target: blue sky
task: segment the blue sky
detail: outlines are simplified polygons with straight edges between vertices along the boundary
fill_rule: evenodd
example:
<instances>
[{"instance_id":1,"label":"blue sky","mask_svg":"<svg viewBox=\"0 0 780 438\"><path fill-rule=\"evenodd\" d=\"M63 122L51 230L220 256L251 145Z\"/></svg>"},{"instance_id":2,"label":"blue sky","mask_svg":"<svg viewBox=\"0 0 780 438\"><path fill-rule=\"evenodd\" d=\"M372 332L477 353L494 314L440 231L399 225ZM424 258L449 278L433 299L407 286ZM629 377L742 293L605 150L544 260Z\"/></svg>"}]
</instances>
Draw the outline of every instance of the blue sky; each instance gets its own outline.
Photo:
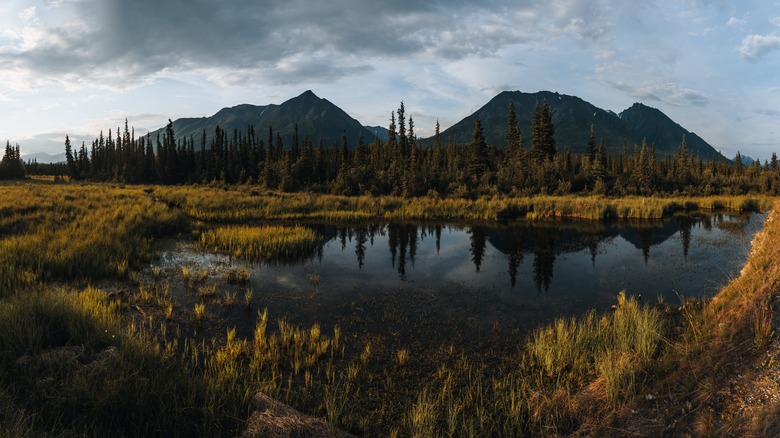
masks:
<instances>
[{"instance_id":1,"label":"blue sky","mask_svg":"<svg viewBox=\"0 0 780 438\"><path fill-rule=\"evenodd\" d=\"M387 125L390 113L403 100L408 114L414 115L418 136L431 135L437 117L445 129L505 90L535 91L548 90L580 97L601 108L620 112L638 101L657 108L731 158L737 151L763 159L780 150L780 2L751 0L739 2L715 0L647 0L640 2L597 0L384 1L380 0L287 1L141 0L20 0L0 3L0 139L20 144L23 152L61 153L66 133L77 145L129 120L137 135L164 126L168 118L209 116L223 107L244 103L261 104L280 103L309 89L339 106L366 125Z\"/></svg>"}]
</instances>

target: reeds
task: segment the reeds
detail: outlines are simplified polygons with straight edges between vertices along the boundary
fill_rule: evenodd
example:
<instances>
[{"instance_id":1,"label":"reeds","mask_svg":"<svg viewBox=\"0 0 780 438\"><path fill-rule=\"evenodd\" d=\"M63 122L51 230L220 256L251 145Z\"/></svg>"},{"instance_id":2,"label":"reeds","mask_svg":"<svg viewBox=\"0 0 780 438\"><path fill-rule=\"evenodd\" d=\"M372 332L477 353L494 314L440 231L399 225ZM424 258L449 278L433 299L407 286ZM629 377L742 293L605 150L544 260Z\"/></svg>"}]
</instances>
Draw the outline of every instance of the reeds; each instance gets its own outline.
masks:
<instances>
[{"instance_id":1,"label":"reeds","mask_svg":"<svg viewBox=\"0 0 780 438\"><path fill-rule=\"evenodd\" d=\"M637 372L644 368L659 348L664 332L663 319L657 309L641 306L635 298L628 298L621 292L614 312L599 319L592 310L581 318L559 319L552 325L533 332L527 347L530 366L540 371L546 380L559 384L564 383L570 387L576 387L599 376L606 379L610 399L615 402L625 400L637 392L635 383Z\"/></svg>"},{"instance_id":2,"label":"reeds","mask_svg":"<svg viewBox=\"0 0 780 438\"><path fill-rule=\"evenodd\" d=\"M771 312L766 304L780 273L775 264L779 254L765 249L753 254L740 282L728 286L715 302L687 302L676 315L683 333L663 343L666 327L660 311L620 294L615 312L560 320L532 332L509 367L496 367L477 356L456 353L454 346L427 369L417 367L427 354L416 349L413 361L406 345L383 349L377 341L334 327L332 332L316 324L303 327L259 311L253 336L243 339L231 328L210 339L181 337L173 328L179 315L201 327L208 317L206 304L219 293L206 272L182 268L182 278L207 301L175 308L162 271L130 297L150 315L121 315L121 301L106 299L106 292L92 288L60 289L39 282L124 277L153 257L153 239L188 230L180 213L133 187L59 185L42 187L34 185L0 185L0 340L0 435L182 435L233 436L241 432L253 391L261 390L308 413L330 418L337 426L365 435L434 436L496 436L557 435L571 432L592 415L590 407L604 402L618 413L650 384L666 379L678 365L686 375L684 389L694 394L708 370L694 364L722 364L710 358L719 347L733 355L733 345L747 345L753 350L772 341ZM764 201L751 198L709 198L692 201L637 198L618 200L591 197L466 199L341 197L301 195L250 194L231 189L229 197L206 188L164 187L159 196L177 201L190 216L216 222L314 217L378 217L500 219L536 219L574 215L589 217L652 217L690 208L765 208ZM683 406L690 417L696 415L699 396ZM245 284L244 305L251 308L252 290ZM741 343L721 342L733 331ZM245 241L257 226L235 238ZM240 284L245 271L236 271L235 282ZM777 406L768 408L764 415L776 415ZM224 303L238 299L233 291ZM767 222L773 234L779 227ZM229 244L221 250L234 253ZM309 279L316 288L318 276Z\"/></svg>"},{"instance_id":3,"label":"reeds","mask_svg":"<svg viewBox=\"0 0 780 438\"><path fill-rule=\"evenodd\" d=\"M719 196L688 198L676 197L632 197L614 198L578 195L519 197L500 197L469 199L454 197L423 196L408 199L390 196L362 196L350 197L329 195L274 193L254 194L240 187L228 188L229 196L225 196L223 190L209 187L187 188L161 187L155 192L168 201L181 205L189 216L206 222L235 223L251 221L317 219L342 221L376 219L461 220L511 220L515 219L542 220L564 217L598 220L607 219L656 219L677 211L698 209L744 211L766 210L771 206L772 198L767 196Z\"/></svg>"},{"instance_id":4,"label":"reeds","mask_svg":"<svg viewBox=\"0 0 780 438\"><path fill-rule=\"evenodd\" d=\"M238 257L246 257L252 259L275 260L297 260L303 258L310 257L315 251L320 239L316 232L303 226L228 226L214 229L204 232L201 236L201 244L207 248L232 254Z\"/></svg>"}]
</instances>

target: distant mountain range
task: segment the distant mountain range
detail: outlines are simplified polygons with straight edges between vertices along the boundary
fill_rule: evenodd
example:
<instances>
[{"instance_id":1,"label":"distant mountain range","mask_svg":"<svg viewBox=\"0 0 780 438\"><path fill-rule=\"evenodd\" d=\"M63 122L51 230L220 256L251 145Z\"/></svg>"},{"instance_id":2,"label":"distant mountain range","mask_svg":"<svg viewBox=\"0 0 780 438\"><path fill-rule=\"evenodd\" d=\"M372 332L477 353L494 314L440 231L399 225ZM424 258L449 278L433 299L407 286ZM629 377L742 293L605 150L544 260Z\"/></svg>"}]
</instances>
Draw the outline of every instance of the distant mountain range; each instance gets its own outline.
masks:
<instances>
[{"instance_id":1,"label":"distant mountain range","mask_svg":"<svg viewBox=\"0 0 780 438\"><path fill-rule=\"evenodd\" d=\"M21 155L22 160L26 162L30 162L34 161L38 163L53 163L64 162L66 161L66 157L64 152L60 154L49 154L42 152L37 153Z\"/></svg>"},{"instance_id":2,"label":"distant mountain range","mask_svg":"<svg viewBox=\"0 0 780 438\"><path fill-rule=\"evenodd\" d=\"M531 146L531 125L534 107L538 101L540 105L546 100L552 112L556 140L559 150L567 148L576 153L582 153L586 151L590 128L593 124L597 145L602 137L610 154L620 154L626 142L631 154L634 145L641 145L644 138L649 146L655 145L657 154L661 156L675 153L679 148L684 134L688 149L704 158L714 159L720 155L712 146L695 134L686 130L657 109L637 103L619 114L599 108L577 97L545 91L535 93L511 92L507 91L499 94L475 112L441 133L441 142L465 143L470 142L475 119L480 118L487 143L498 146L505 146L509 104L513 101L526 148ZM422 145L432 144L432 139L423 139Z\"/></svg>"},{"instance_id":3,"label":"distant mountain range","mask_svg":"<svg viewBox=\"0 0 780 438\"><path fill-rule=\"evenodd\" d=\"M514 105L526 147L530 147L531 121L535 105L546 100L552 111L555 135L559 150L566 148L578 154L586 150L590 128L593 124L597 143L603 138L610 154L619 154L626 143L630 152L645 139L649 147L654 145L659 156L674 154L679 148L684 134L688 149L705 159L715 159L722 155L697 135L685 129L657 109L637 103L619 114L599 108L577 97L546 91L534 93L507 91L499 94L478 110L442 132L441 142L468 143L472 135L474 120L480 118L488 145L505 146L508 110L511 101ZM359 133L367 144L376 138L386 142L389 130L380 126L366 127L328 100L320 98L310 91L306 92L283 103L260 106L245 104L223 109L210 117L183 118L172 121L176 138L193 137L197 146L204 131L209 145L217 125L231 136L234 131L247 132L249 126L253 126L258 139L267 140L269 127L273 128L274 138L278 132L287 148L292 144L294 127L298 125L299 143L307 135L315 145L320 137L326 147L341 145L342 130L346 132L349 145L354 147ZM421 138L420 145L427 146L433 145L433 138ZM162 128L152 133L152 137L163 132Z\"/></svg>"}]
</instances>

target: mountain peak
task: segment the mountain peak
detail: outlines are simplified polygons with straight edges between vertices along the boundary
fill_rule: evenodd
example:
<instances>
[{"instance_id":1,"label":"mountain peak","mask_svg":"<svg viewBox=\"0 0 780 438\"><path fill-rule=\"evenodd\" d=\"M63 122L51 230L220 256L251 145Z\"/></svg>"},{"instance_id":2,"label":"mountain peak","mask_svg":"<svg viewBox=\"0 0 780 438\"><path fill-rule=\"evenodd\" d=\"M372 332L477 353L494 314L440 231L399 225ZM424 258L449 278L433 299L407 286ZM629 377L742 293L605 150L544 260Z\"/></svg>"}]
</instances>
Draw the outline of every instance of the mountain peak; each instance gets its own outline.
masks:
<instances>
[{"instance_id":1,"label":"mountain peak","mask_svg":"<svg viewBox=\"0 0 780 438\"><path fill-rule=\"evenodd\" d=\"M290 147L294 142L296 129L298 134L298 145L307 136L313 143L322 139L324 146L338 146L341 142L342 132L346 131L349 143L354 144L360 134L365 139L373 139L376 133L364 127L356 120L327 100L319 97L310 90L306 90L301 94L280 104L256 105L244 104L222 109L212 116L193 119L188 118L178 119L173 122L176 135L185 138L190 137L199 138L205 131L207 147L213 139L216 125L228 133L239 132L246 134L248 127L253 127L259 133L269 132L269 127L282 141L283 145ZM152 133L162 132L164 127Z\"/></svg>"},{"instance_id":2,"label":"mountain peak","mask_svg":"<svg viewBox=\"0 0 780 438\"><path fill-rule=\"evenodd\" d=\"M456 143L469 143L474 120L480 119L486 141L495 146L506 145L507 107L510 101L514 104L518 122L525 139L532 131L532 116L534 107L545 99L552 110L556 141L560 150L568 149L576 154L586 151L589 128L594 125L596 138L603 139L610 153L621 154L624 144L639 145L645 139L649 145L654 145L660 155L671 155L677 151L684 134L689 148L707 159L714 159L718 154L710 145L694 134L685 130L658 109L637 103L619 114L599 108L579 97L545 90L534 93L526 93L518 91L504 91L475 112L441 133L442 139ZM431 140L427 139L422 143L431 144Z\"/></svg>"},{"instance_id":3,"label":"mountain peak","mask_svg":"<svg viewBox=\"0 0 780 438\"><path fill-rule=\"evenodd\" d=\"M318 100L320 99L317 95L310 90L306 90L295 99L297 99L312 100L310 99Z\"/></svg>"}]
</instances>

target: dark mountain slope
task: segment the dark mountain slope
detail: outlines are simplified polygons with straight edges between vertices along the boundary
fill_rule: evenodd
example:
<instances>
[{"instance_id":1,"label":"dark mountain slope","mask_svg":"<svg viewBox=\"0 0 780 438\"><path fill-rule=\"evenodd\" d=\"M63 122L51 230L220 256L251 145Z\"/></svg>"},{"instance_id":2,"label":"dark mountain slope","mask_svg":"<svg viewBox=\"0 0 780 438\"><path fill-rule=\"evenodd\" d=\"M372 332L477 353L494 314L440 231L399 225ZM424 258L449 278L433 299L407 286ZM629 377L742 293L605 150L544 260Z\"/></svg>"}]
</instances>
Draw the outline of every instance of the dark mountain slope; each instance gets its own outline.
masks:
<instances>
[{"instance_id":1,"label":"dark mountain slope","mask_svg":"<svg viewBox=\"0 0 780 438\"><path fill-rule=\"evenodd\" d=\"M341 144L342 130L346 131L348 145L354 146L360 133L366 143L373 141L375 134L328 100L317 97L311 90L306 92L279 105L274 104L262 106L245 104L223 109L209 117L176 119L173 123L176 138L194 138L197 146L205 130L208 148L212 140L217 126L227 132L230 138L236 130L246 134L250 125L254 127L256 137L267 142L269 127L273 129L274 142L277 134L280 135L285 146L289 147L293 141L293 133L297 122L299 143L308 135L315 146L321 135L324 146L337 146ZM163 134L164 127L150 135L154 138L158 133Z\"/></svg>"},{"instance_id":2,"label":"dark mountain slope","mask_svg":"<svg viewBox=\"0 0 780 438\"><path fill-rule=\"evenodd\" d=\"M475 112L441 133L442 142L466 143L470 141L475 119L479 118L483 126L486 142L496 146L503 146L506 142L507 115L510 102L514 104L525 147L531 147L531 125L534 108L538 101L540 105L546 100L552 111L559 151L567 148L576 153L583 153L586 149L590 128L593 124L597 143L603 138L610 154L621 154L625 142L631 151L634 145L641 145L643 137L647 139L648 145L654 145L659 156L674 154L679 148L684 133L689 147L704 158L716 158L718 152L698 136L686 130L656 109L636 104L618 116L614 112L601 109L578 97L545 91L535 93L511 92L506 91L499 94ZM432 145L432 139L424 139L421 144Z\"/></svg>"}]
</instances>

